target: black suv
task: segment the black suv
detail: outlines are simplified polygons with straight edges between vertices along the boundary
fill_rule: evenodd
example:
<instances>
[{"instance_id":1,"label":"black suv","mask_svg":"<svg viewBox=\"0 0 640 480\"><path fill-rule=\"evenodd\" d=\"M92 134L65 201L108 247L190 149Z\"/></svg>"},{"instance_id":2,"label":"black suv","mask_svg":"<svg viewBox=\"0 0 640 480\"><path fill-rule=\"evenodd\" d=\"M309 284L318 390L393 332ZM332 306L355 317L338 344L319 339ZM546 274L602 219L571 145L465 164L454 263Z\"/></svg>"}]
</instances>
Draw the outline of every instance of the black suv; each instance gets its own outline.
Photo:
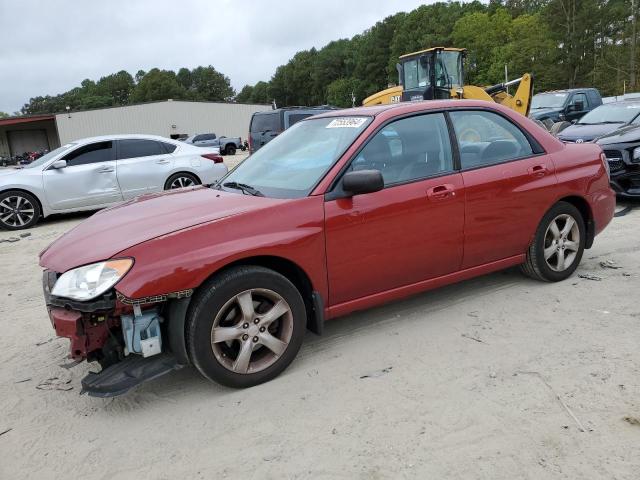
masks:
<instances>
[{"instance_id":1,"label":"black suv","mask_svg":"<svg viewBox=\"0 0 640 480\"><path fill-rule=\"evenodd\" d=\"M546 92L534 95L532 102L529 116L530 118L544 122L549 120L555 123L565 121L570 122L580 119L583 115L603 104L602 99L598 90L594 88L579 88Z\"/></svg>"},{"instance_id":2,"label":"black suv","mask_svg":"<svg viewBox=\"0 0 640 480\"><path fill-rule=\"evenodd\" d=\"M332 110L336 110L338 107L326 106L314 107L287 107L266 111L257 112L252 115L249 128L249 147L250 153L255 152L282 132L301 120L308 117Z\"/></svg>"}]
</instances>

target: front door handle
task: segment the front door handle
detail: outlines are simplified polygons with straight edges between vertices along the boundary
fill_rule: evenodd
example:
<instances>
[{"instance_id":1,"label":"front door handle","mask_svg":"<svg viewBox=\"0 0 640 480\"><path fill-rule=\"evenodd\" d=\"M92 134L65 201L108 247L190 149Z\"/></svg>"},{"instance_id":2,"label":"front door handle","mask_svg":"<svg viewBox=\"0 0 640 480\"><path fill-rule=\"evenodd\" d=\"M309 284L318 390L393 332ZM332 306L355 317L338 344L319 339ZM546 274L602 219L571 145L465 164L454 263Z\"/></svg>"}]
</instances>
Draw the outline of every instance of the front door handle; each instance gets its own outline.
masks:
<instances>
[{"instance_id":1,"label":"front door handle","mask_svg":"<svg viewBox=\"0 0 640 480\"><path fill-rule=\"evenodd\" d=\"M114 172L115 169L112 167L108 167L104 166L106 167L102 167L96 171L98 171L98 173L107 173Z\"/></svg>"},{"instance_id":2,"label":"front door handle","mask_svg":"<svg viewBox=\"0 0 640 480\"><path fill-rule=\"evenodd\" d=\"M427 195L429 199L434 201L441 200L451 197L454 197L456 194L454 185L449 184L437 185L439 186L432 187L427 190Z\"/></svg>"},{"instance_id":3,"label":"front door handle","mask_svg":"<svg viewBox=\"0 0 640 480\"><path fill-rule=\"evenodd\" d=\"M536 177L541 177L545 176L548 172L548 171L545 164L540 164L528 168L528 171L529 175Z\"/></svg>"}]
</instances>

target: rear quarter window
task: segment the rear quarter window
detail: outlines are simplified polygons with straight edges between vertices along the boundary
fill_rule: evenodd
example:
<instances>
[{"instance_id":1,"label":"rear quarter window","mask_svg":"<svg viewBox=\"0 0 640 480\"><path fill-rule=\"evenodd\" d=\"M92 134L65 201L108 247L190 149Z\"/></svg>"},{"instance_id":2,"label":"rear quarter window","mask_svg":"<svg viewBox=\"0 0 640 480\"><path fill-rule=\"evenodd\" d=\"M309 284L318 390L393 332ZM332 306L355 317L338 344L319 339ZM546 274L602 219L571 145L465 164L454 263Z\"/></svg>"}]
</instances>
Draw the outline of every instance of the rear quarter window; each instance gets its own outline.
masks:
<instances>
[{"instance_id":1,"label":"rear quarter window","mask_svg":"<svg viewBox=\"0 0 640 480\"><path fill-rule=\"evenodd\" d=\"M253 117L250 128L251 132L258 132L271 131L278 132L282 130L281 126L280 117L280 113L274 112L275 113L259 114L255 114Z\"/></svg>"}]
</instances>

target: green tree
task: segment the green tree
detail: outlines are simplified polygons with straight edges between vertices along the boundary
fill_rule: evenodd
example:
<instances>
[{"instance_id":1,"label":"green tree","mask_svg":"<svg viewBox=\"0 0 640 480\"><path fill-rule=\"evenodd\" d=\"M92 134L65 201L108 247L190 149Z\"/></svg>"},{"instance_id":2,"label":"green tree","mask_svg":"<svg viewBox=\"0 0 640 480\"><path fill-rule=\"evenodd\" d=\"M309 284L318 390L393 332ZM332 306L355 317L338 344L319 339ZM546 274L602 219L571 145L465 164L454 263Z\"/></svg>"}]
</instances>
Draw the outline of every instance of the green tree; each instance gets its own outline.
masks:
<instances>
[{"instance_id":1,"label":"green tree","mask_svg":"<svg viewBox=\"0 0 640 480\"><path fill-rule=\"evenodd\" d=\"M211 66L206 67L197 67L191 71L191 76L192 84L189 90L194 100L215 101L230 101L235 95L235 91L231 86L230 79L223 74L217 71Z\"/></svg>"},{"instance_id":2,"label":"green tree","mask_svg":"<svg viewBox=\"0 0 640 480\"><path fill-rule=\"evenodd\" d=\"M342 78L334 81L329 84L327 90L327 100L328 104L340 107L348 107L360 105L365 96L366 86L364 82L355 78ZM355 103L352 104L353 100L355 96Z\"/></svg>"},{"instance_id":3,"label":"green tree","mask_svg":"<svg viewBox=\"0 0 640 480\"><path fill-rule=\"evenodd\" d=\"M235 97L235 101L239 103L251 103L251 97L253 93L254 89L254 87L249 85L245 85L241 90Z\"/></svg>"},{"instance_id":4,"label":"green tree","mask_svg":"<svg viewBox=\"0 0 640 480\"><path fill-rule=\"evenodd\" d=\"M139 82L136 86L131 96L132 102L136 103L172 99L183 99L187 97L187 93L183 86L177 81L175 73L171 71L161 70L154 68L147 73Z\"/></svg>"},{"instance_id":5,"label":"green tree","mask_svg":"<svg viewBox=\"0 0 640 480\"><path fill-rule=\"evenodd\" d=\"M0 118L6 118L11 116L11 115L3 111L0 111Z\"/></svg>"}]
</instances>

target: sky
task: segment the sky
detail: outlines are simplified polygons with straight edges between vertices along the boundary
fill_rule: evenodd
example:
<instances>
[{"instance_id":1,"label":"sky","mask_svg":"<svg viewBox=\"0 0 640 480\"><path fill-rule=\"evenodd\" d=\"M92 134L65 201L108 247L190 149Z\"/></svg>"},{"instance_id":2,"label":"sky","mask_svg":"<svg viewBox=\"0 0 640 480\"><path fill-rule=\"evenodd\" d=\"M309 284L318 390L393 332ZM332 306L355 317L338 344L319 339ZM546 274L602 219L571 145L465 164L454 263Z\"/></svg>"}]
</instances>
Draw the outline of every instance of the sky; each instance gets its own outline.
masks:
<instances>
[{"instance_id":1,"label":"sky","mask_svg":"<svg viewBox=\"0 0 640 480\"><path fill-rule=\"evenodd\" d=\"M14 113L33 96L61 93L79 85L84 78L95 79L124 69L133 75L140 69L147 71L154 67L173 70L211 65L229 77L234 88L239 92L243 85L269 79L277 66L286 63L295 52L313 47L320 48L332 40L352 37L389 15L402 11L409 11L429 1L407 0L172 0L0 0L0 111Z\"/></svg>"}]
</instances>

